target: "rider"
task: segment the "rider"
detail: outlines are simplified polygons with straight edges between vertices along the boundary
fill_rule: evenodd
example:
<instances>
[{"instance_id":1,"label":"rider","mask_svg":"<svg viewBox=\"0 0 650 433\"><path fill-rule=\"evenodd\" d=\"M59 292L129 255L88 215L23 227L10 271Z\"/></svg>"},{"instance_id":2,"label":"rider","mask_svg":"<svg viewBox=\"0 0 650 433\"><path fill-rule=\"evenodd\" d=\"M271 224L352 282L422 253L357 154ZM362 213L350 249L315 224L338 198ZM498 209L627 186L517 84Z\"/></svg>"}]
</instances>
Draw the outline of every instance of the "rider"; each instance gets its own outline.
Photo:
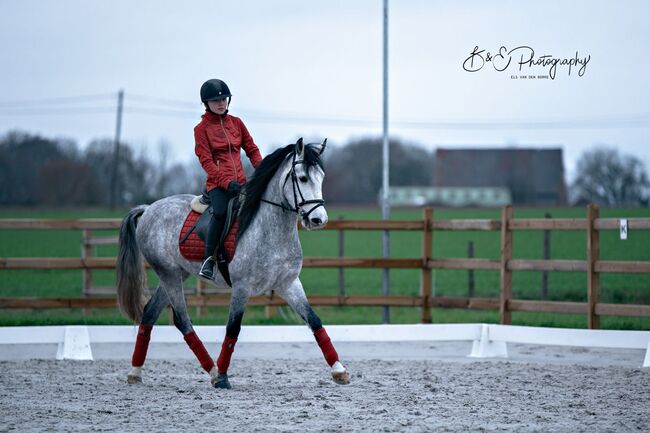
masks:
<instances>
[{"instance_id":1,"label":"rider","mask_svg":"<svg viewBox=\"0 0 650 433\"><path fill-rule=\"evenodd\" d=\"M206 110L201 120L194 129L195 141L195 152L207 174L206 189L210 198L213 212L205 245L204 259L199 275L207 279L214 280L214 270L216 251L225 222L228 199L239 194L246 179L240 156L240 149L243 148L253 167L257 168L262 160L259 150L241 119L227 113L232 96L228 87L224 81L217 79L210 79L201 86L200 95Z\"/></svg>"}]
</instances>

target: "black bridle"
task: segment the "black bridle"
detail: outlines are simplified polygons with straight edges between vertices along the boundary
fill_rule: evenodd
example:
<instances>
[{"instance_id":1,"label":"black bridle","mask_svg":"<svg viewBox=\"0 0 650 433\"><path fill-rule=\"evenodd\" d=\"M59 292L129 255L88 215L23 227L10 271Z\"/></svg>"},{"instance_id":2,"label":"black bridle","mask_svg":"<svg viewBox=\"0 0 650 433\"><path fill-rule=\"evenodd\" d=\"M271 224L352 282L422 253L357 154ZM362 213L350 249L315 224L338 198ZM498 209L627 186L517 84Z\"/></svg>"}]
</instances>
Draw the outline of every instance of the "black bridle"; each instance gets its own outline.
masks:
<instances>
[{"instance_id":1,"label":"black bridle","mask_svg":"<svg viewBox=\"0 0 650 433\"><path fill-rule=\"evenodd\" d=\"M299 181L295 169L298 164L306 164L304 159L296 162L296 153L293 154L292 166L283 183L283 191L289 179L291 177L294 203L293 208L288 204L282 203L278 203L264 199L261 199L261 201L281 208L284 211L289 211L300 215L303 220L307 221L310 214L319 207L324 205L325 201L322 199L305 200L299 185ZM301 207L309 204L316 204L306 213ZM298 197L300 197L301 202L298 202Z\"/></svg>"}]
</instances>

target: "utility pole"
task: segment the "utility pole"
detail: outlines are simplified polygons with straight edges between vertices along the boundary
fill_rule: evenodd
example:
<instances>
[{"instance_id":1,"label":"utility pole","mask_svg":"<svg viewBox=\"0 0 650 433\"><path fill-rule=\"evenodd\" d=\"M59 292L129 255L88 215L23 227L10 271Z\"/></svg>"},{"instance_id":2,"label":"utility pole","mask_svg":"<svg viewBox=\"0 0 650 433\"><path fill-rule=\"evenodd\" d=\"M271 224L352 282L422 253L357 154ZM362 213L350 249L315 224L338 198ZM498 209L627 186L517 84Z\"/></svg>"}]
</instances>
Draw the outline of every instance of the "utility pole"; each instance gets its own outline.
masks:
<instances>
[{"instance_id":1,"label":"utility pole","mask_svg":"<svg viewBox=\"0 0 650 433\"><path fill-rule=\"evenodd\" d=\"M387 221L390 217L389 194L389 143L388 120L388 0L384 0L383 3L383 147L382 194L382 219ZM383 295L387 296L390 294L389 279L389 269L384 267L382 278ZM388 259L390 254L389 235L389 231L384 229L383 236L383 257ZM388 306L383 306L383 324L390 323L390 314Z\"/></svg>"},{"instance_id":2,"label":"utility pole","mask_svg":"<svg viewBox=\"0 0 650 433\"><path fill-rule=\"evenodd\" d=\"M114 142L114 146L110 192L110 209L113 210L116 204L118 195L117 186L117 182L119 158L121 127L124 91L121 88L118 93L118 99L116 121L116 126Z\"/></svg>"}]
</instances>

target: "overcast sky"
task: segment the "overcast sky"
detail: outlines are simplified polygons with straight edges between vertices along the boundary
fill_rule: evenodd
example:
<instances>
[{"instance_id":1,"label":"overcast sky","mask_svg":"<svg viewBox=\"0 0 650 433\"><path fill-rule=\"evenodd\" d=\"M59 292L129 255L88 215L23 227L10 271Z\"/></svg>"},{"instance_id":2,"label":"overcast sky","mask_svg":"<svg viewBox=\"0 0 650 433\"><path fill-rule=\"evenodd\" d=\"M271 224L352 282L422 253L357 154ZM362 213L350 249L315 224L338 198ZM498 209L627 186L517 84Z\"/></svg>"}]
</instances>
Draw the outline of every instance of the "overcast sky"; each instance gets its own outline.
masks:
<instances>
[{"instance_id":1,"label":"overcast sky","mask_svg":"<svg viewBox=\"0 0 650 433\"><path fill-rule=\"evenodd\" d=\"M382 1L172 1L0 0L0 134L16 129L77 140L83 148L90 139L114 135L116 95L119 88L126 92L122 139L153 152L161 139L170 142L175 160L188 161L194 158L193 130L203 110L198 97L199 86L208 78L224 78L234 95L230 113L241 116L264 154L301 136L343 144L351 138L381 134L382 80ZM650 167L649 59L647 54L649 3L644 1L426 1L404 0L390 2L390 134L429 148L504 146L564 147L566 169L571 174L578 155L598 143L617 147L642 159ZM462 68L475 46L492 54L522 46L533 48L535 61L545 54L559 59L590 58L579 76L580 66L557 65L554 79L513 79L512 75L549 75L549 66L517 66L526 49L514 51L510 66L501 72L503 57L488 63L473 73ZM87 96L52 104L51 98Z\"/></svg>"}]
</instances>

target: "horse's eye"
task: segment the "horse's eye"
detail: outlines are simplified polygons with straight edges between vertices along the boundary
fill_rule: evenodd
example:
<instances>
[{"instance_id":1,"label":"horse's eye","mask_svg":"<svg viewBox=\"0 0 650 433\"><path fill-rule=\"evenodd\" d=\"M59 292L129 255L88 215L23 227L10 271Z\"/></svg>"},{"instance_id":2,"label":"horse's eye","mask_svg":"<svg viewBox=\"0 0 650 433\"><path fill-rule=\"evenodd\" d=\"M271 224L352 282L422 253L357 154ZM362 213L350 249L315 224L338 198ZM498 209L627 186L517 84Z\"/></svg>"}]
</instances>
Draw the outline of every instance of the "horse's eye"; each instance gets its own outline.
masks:
<instances>
[{"instance_id":1,"label":"horse's eye","mask_svg":"<svg viewBox=\"0 0 650 433\"><path fill-rule=\"evenodd\" d=\"M300 176L299 179L302 183L306 183L308 180L309 179L305 176Z\"/></svg>"}]
</instances>

